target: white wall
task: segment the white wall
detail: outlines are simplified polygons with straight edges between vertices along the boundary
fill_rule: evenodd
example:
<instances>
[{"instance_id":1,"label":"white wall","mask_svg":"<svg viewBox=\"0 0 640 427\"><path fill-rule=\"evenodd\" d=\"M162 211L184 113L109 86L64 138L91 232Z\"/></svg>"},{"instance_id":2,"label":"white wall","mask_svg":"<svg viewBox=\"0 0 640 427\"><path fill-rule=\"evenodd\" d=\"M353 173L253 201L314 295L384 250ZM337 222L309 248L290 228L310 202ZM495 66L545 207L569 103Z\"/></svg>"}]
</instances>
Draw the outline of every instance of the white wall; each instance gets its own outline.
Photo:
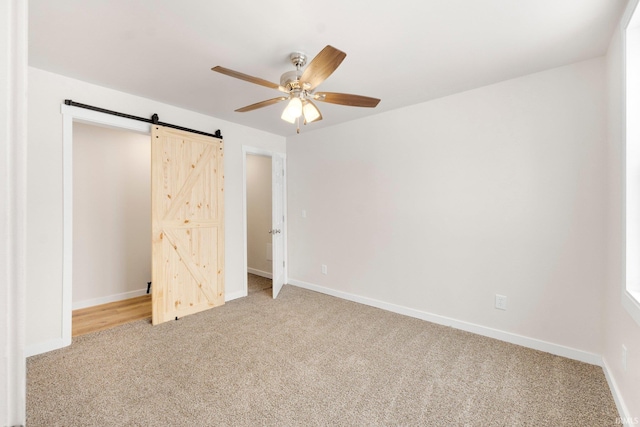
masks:
<instances>
[{"instance_id":1,"label":"white wall","mask_svg":"<svg viewBox=\"0 0 640 427\"><path fill-rule=\"evenodd\" d=\"M151 279L150 169L151 147L150 136L122 130L77 123L73 124L73 284L72 297L74 309L120 300L144 294Z\"/></svg>"},{"instance_id":2,"label":"white wall","mask_svg":"<svg viewBox=\"0 0 640 427\"><path fill-rule=\"evenodd\" d=\"M0 201L0 350L0 425L5 426L21 425L25 424L26 382L26 365L24 356L25 342L25 254L26 235L25 231L26 189L27 93L28 13L27 2L19 0L0 1Z\"/></svg>"},{"instance_id":3,"label":"white wall","mask_svg":"<svg viewBox=\"0 0 640 427\"><path fill-rule=\"evenodd\" d=\"M249 271L268 277L272 271L272 258L268 249L272 242L272 237L268 232L272 227L272 216L271 157L247 154L246 164L247 184L247 262Z\"/></svg>"},{"instance_id":4,"label":"white wall","mask_svg":"<svg viewBox=\"0 0 640 427\"><path fill-rule=\"evenodd\" d=\"M483 332L498 331L555 345L555 349L573 348L585 360L598 361L602 348L602 301L606 267L606 218L607 206L605 60L600 58L508 81L329 128L300 134L288 139L289 189L289 282L382 302L389 306L407 308L482 327ZM494 309L494 294L508 296L508 310ZM321 264L328 265L328 275L321 274Z\"/></svg>"},{"instance_id":5,"label":"white wall","mask_svg":"<svg viewBox=\"0 0 640 427\"><path fill-rule=\"evenodd\" d=\"M225 273L227 299L243 295L244 264L242 144L282 153L286 151L285 138L158 102L102 87L30 67L28 76L30 85L29 98L28 186L27 203L27 318L26 327L28 354L33 354L61 346L62 330L62 240L63 236L62 183L62 121L60 106L66 99L143 117L157 113L162 121L208 132L220 129L225 141Z\"/></svg>"},{"instance_id":6,"label":"white wall","mask_svg":"<svg viewBox=\"0 0 640 427\"><path fill-rule=\"evenodd\" d=\"M632 318L622 305L622 291L625 284L624 221L624 167L625 163L624 150L623 114L623 60L620 28L617 28L609 47L607 58L608 106L608 117L609 121L607 158L608 162L607 197L603 203L607 208L608 218L607 241L608 269L604 287L604 306L603 329L604 343L602 354L609 371L616 394L622 398L628 416L640 418L640 326ZM622 368L622 344L628 348L627 371Z\"/></svg>"}]
</instances>

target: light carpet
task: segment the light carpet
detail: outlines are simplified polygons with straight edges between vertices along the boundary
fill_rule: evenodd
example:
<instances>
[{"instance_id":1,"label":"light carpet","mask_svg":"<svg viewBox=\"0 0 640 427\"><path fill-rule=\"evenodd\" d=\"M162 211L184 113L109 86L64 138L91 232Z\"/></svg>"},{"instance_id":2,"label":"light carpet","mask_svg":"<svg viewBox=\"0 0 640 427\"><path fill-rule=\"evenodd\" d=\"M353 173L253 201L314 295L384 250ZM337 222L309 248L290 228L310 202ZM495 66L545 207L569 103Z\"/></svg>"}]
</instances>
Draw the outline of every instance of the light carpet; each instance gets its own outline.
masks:
<instances>
[{"instance_id":1,"label":"light carpet","mask_svg":"<svg viewBox=\"0 0 640 427\"><path fill-rule=\"evenodd\" d=\"M287 285L275 301L267 290L230 302L221 307L153 327L146 320L75 338L70 347L28 358L27 393L27 426L291 426L334 425L481 426L614 426L618 414L601 368Z\"/></svg>"}]
</instances>

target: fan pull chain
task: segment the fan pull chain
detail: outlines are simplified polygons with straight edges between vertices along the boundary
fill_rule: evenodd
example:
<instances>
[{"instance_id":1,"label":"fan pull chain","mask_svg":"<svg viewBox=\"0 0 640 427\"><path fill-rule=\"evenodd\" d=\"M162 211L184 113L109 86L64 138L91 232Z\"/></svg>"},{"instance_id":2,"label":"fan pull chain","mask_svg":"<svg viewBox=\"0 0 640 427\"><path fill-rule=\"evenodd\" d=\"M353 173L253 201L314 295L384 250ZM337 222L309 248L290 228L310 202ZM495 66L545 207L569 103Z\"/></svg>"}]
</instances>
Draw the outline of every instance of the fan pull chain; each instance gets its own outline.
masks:
<instances>
[{"instance_id":1,"label":"fan pull chain","mask_svg":"<svg viewBox=\"0 0 640 427\"><path fill-rule=\"evenodd\" d=\"M297 117L296 121L297 127L297 134L301 133L300 132L300 117Z\"/></svg>"}]
</instances>

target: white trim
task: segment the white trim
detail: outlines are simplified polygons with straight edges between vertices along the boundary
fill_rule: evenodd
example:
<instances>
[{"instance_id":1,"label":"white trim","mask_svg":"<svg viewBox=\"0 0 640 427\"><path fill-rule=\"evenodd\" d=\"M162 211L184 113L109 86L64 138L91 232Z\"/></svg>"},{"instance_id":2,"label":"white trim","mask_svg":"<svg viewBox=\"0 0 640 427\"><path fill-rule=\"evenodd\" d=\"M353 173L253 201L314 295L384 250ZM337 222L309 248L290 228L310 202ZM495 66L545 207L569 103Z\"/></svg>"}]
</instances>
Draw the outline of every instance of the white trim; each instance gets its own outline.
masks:
<instances>
[{"instance_id":1,"label":"white trim","mask_svg":"<svg viewBox=\"0 0 640 427\"><path fill-rule=\"evenodd\" d=\"M594 365L601 365L602 359L600 355L528 337L462 321L431 313L352 294L294 279L290 279L288 284L374 307L419 319L469 332L552 354Z\"/></svg>"},{"instance_id":2,"label":"white trim","mask_svg":"<svg viewBox=\"0 0 640 427\"><path fill-rule=\"evenodd\" d=\"M634 425L627 421L632 420L631 415L627 407L622 398L622 395L612 374L610 373L609 366L605 359L603 358L601 365L610 390L611 390L613 398L615 403L623 425Z\"/></svg>"},{"instance_id":3,"label":"white trim","mask_svg":"<svg viewBox=\"0 0 640 427\"><path fill-rule=\"evenodd\" d=\"M64 113L64 109L62 109L63 119L63 258L62 277L63 281L62 296L62 340L63 346L70 345L72 336L72 282L73 260L73 148L73 115Z\"/></svg>"},{"instance_id":4,"label":"white trim","mask_svg":"<svg viewBox=\"0 0 640 427\"><path fill-rule=\"evenodd\" d=\"M28 10L27 1L11 0L2 3L0 9L3 25L0 37L1 73L0 86L0 132L1 136L0 151L0 195L2 202L0 209L0 323L0 346L2 353L0 360L0 425L24 425L26 418L26 365L25 361L26 339L26 237L27 211L27 121L28 113L27 102Z\"/></svg>"},{"instance_id":5,"label":"white trim","mask_svg":"<svg viewBox=\"0 0 640 427\"><path fill-rule=\"evenodd\" d=\"M144 122L127 118L104 113L78 107L70 106L65 104L61 104L61 112L64 116L68 115L72 117L73 121L77 121L89 124L124 130L127 130L144 134L151 134L151 124Z\"/></svg>"},{"instance_id":6,"label":"white trim","mask_svg":"<svg viewBox=\"0 0 640 427\"><path fill-rule=\"evenodd\" d=\"M119 129L123 129L149 135L151 131L151 125L144 122L72 106L61 104L61 113L63 117L63 258L62 314L62 339L49 342L60 346L52 349L49 344L35 346L36 349L44 348L48 351L70 345L72 341L72 313L73 309L72 294L73 248L73 122L76 121Z\"/></svg>"},{"instance_id":7,"label":"white trim","mask_svg":"<svg viewBox=\"0 0 640 427\"><path fill-rule=\"evenodd\" d=\"M242 149L242 218L243 230L242 235L243 243L243 277L242 296L248 296L248 278L246 272L248 268L248 249L247 238L248 234L247 227L247 197L246 160L248 148L243 145Z\"/></svg>"},{"instance_id":8,"label":"white trim","mask_svg":"<svg viewBox=\"0 0 640 427\"><path fill-rule=\"evenodd\" d=\"M26 347L25 352L25 356L29 357L56 350L68 346L62 339L55 339L30 345Z\"/></svg>"},{"instance_id":9,"label":"white trim","mask_svg":"<svg viewBox=\"0 0 640 427\"><path fill-rule=\"evenodd\" d=\"M284 284L288 284L288 268L289 264L288 259L288 247L287 243L288 235L288 197L287 199L288 188L287 182L288 174L287 156L283 153L279 153L282 157L283 161L283 201L284 207L283 211L284 219L283 235L284 243L284 260L285 264L284 273Z\"/></svg>"},{"instance_id":10,"label":"white trim","mask_svg":"<svg viewBox=\"0 0 640 427\"><path fill-rule=\"evenodd\" d=\"M280 152L244 145L242 145L242 200L243 241L243 264L245 272L249 272L248 261L247 232L247 199L246 160L247 154L264 156L272 158L274 154L282 157L283 161L283 167L285 171L283 195L284 199L284 209L283 213L285 217L283 233L284 245L284 257L285 261L284 278L284 283L287 284L288 273L287 250L287 191L286 154ZM244 274L242 291L243 297L248 295L248 279L246 274Z\"/></svg>"},{"instance_id":11,"label":"white trim","mask_svg":"<svg viewBox=\"0 0 640 427\"><path fill-rule=\"evenodd\" d=\"M229 293L225 292L225 302L227 302L240 298L248 296L242 291L237 291L233 293Z\"/></svg>"},{"instance_id":12,"label":"white trim","mask_svg":"<svg viewBox=\"0 0 640 427\"><path fill-rule=\"evenodd\" d=\"M629 204L627 200L629 193L635 194L633 189L629 189L627 158L628 149L627 134L627 31L633 19L636 26L640 20L640 12L637 8L640 0L630 0L626 7L620 22L621 42L622 53L621 58L621 71L622 103L621 107L622 121L621 133L623 140L623 162L622 166L623 176L623 222L624 226L623 243L623 270L625 274L621 286L621 304L629 315L633 318L637 325L640 325L640 292L633 288L637 285L638 278L630 275L629 269L636 265L627 263L627 258L633 259L637 258L637 253L629 253L638 251L638 241L629 239L628 233L633 234L628 228ZM630 222L635 226L635 220Z\"/></svg>"},{"instance_id":13,"label":"white trim","mask_svg":"<svg viewBox=\"0 0 640 427\"><path fill-rule=\"evenodd\" d=\"M114 302L120 301L145 295L148 293L146 288L136 290L102 297L87 300L79 301L72 303L72 309L76 310Z\"/></svg>"},{"instance_id":14,"label":"white trim","mask_svg":"<svg viewBox=\"0 0 640 427\"><path fill-rule=\"evenodd\" d=\"M621 28L623 35L631 22L637 7L639 3L639 0L630 0L621 19Z\"/></svg>"},{"instance_id":15,"label":"white trim","mask_svg":"<svg viewBox=\"0 0 640 427\"><path fill-rule=\"evenodd\" d=\"M635 321L640 326L640 303L638 302L640 297L634 297L631 292L626 289L622 289L622 304L628 313Z\"/></svg>"},{"instance_id":16,"label":"white trim","mask_svg":"<svg viewBox=\"0 0 640 427\"><path fill-rule=\"evenodd\" d=\"M272 273L256 269L250 268L248 266L247 271L247 272L252 274L266 278L271 279L273 278L273 274Z\"/></svg>"}]
</instances>

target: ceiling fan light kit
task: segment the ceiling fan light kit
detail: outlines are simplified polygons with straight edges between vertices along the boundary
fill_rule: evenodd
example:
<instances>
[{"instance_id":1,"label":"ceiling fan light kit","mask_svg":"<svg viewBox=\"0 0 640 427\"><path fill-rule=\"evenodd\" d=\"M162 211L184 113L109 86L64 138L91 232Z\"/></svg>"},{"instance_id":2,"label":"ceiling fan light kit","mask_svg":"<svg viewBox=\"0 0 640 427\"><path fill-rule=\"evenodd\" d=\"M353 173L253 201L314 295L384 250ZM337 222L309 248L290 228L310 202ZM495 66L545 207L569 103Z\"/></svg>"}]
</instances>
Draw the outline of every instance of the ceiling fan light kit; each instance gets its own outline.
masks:
<instances>
[{"instance_id":1,"label":"ceiling fan light kit","mask_svg":"<svg viewBox=\"0 0 640 427\"><path fill-rule=\"evenodd\" d=\"M305 124L321 119L321 115L319 111L315 105L311 101L307 100L304 104L303 109L303 113L305 120Z\"/></svg>"},{"instance_id":2,"label":"ceiling fan light kit","mask_svg":"<svg viewBox=\"0 0 640 427\"><path fill-rule=\"evenodd\" d=\"M345 53L331 46L327 45L309 64L302 72L308 58L303 52L294 52L290 54L290 59L296 69L282 74L279 85L260 78L251 76L219 66L213 67L212 70L229 76L274 89L289 95L263 101L235 110L237 112L245 112L268 106L284 100L290 100L282 114L281 119L293 124L298 123L297 130L299 134L299 121L302 116L304 125L322 119L322 115L312 100L348 106L354 106L372 108L376 107L380 100L376 98L340 93L314 93L315 88L333 73L346 57Z\"/></svg>"},{"instance_id":3,"label":"ceiling fan light kit","mask_svg":"<svg viewBox=\"0 0 640 427\"><path fill-rule=\"evenodd\" d=\"M301 116L303 111L302 102L300 98L294 97L289 102L287 106L284 110L281 117L284 120L290 123L295 123L296 119Z\"/></svg>"}]
</instances>

